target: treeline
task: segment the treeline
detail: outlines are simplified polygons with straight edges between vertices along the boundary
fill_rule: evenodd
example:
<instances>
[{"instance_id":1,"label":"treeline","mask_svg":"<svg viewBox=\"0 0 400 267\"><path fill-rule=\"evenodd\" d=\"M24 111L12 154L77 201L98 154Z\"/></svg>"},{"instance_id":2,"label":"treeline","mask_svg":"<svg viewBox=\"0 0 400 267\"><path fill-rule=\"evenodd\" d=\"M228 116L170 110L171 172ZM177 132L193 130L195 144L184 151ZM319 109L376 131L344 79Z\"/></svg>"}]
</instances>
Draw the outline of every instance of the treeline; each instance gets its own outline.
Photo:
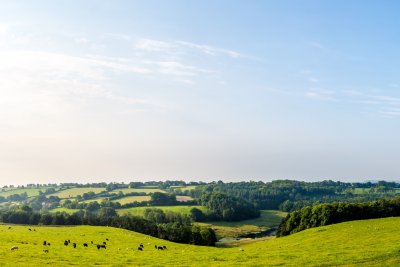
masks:
<instances>
[{"instance_id":1,"label":"treeline","mask_svg":"<svg viewBox=\"0 0 400 267\"><path fill-rule=\"evenodd\" d=\"M177 213L170 212L165 213L161 210L154 211L150 210L145 214L145 218L128 215L118 216L113 208L101 208L98 212L94 213L85 211L80 211L73 214L68 214L64 212L48 213L35 212L27 205L22 206L0 211L0 219L2 223L24 224L33 225L80 225L107 226L121 228L176 242L200 245L206 245L213 246L216 241L216 236L214 231L210 228L201 228L192 224L191 219L187 216Z\"/></svg>"},{"instance_id":2,"label":"treeline","mask_svg":"<svg viewBox=\"0 0 400 267\"><path fill-rule=\"evenodd\" d=\"M199 221L216 220L233 221L237 221L255 218L259 217L260 213L254 205L243 199L241 199L216 192L218 193L204 193L198 200L198 204L207 207L210 213L203 214L201 210L195 208L191 210L191 214L194 220Z\"/></svg>"},{"instance_id":3,"label":"treeline","mask_svg":"<svg viewBox=\"0 0 400 267\"><path fill-rule=\"evenodd\" d=\"M369 219L391 217L400 216L400 198L395 198L390 200L382 199L370 202L353 203L343 202L322 204L318 205L305 207L300 210L294 211L288 214L285 219L281 223L277 232L278 237L292 234L310 228L327 225L348 221Z\"/></svg>"},{"instance_id":4,"label":"treeline","mask_svg":"<svg viewBox=\"0 0 400 267\"><path fill-rule=\"evenodd\" d=\"M305 206L321 203L344 201L358 202L363 201L369 201L381 198L391 198L399 195L397 190L400 186L398 183L381 181L377 183L346 183L337 181L307 182L288 180L278 180L270 182L250 182L224 183L220 181L212 183L200 185L187 194L195 198L199 198L205 193L218 192L241 199L245 199L259 209L278 209L284 211L291 211L299 209ZM369 189L368 193L360 194L355 193L359 189Z\"/></svg>"}]
</instances>

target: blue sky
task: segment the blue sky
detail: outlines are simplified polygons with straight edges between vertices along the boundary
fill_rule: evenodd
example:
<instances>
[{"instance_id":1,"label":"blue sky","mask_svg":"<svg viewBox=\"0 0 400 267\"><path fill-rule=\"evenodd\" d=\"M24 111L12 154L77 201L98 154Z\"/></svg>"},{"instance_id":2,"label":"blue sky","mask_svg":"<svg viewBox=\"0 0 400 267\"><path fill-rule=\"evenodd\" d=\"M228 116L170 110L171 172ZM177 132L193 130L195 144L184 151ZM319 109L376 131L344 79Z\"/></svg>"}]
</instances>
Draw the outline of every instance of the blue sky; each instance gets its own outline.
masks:
<instances>
[{"instance_id":1,"label":"blue sky","mask_svg":"<svg viewBox=\"0 0 400 267\"><path fill-rule=\"evenodd\" d=\"M117 181L178 179L207 181L221 179L226 181L283 179L363 181L369 179L398 179L398 168L400 104L400 66L399 3L392 1L159 1L0 1L0 184L67 181Z\"/></svg>"}]
</instances>

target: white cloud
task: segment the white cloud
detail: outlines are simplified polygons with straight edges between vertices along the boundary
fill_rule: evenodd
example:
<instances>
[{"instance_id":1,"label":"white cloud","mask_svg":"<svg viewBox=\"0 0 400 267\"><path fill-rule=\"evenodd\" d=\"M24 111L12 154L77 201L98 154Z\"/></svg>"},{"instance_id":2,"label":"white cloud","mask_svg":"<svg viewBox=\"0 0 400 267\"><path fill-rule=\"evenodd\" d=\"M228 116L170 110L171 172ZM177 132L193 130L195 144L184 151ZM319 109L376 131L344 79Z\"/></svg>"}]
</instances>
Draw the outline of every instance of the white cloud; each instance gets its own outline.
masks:
<instances>
[{"instance_id":1,"label":"white cloud","mask_svg":"<svg viewBox=\"0 0 400 267\"><path fill-rule=\"evenodd\" d=\"M333 96L335 96L335 92L331 90L328 90L320 88L311 88L304 94L308 97L323 100L327 100L334 101L338 100Z\"/></svg>"},{"instance_id":2,"label":"white cloud","mask_svg":"<svg viewBox=\"0 0 400 267\"><path fill-rule=\"evenodd\" d=\"M220 55L225 55L229 56L233 58L239 58L243 56L238 52L232 50L220 48L212 46L207 45L197 44L189 42L181 41L177 41L177 43L183 46L203 52L203 53L215 56Z\"/></svg>"},{"instance_id":3,"label":"white cloud","mask_svg":"<svg viewBox=\"0 0 400 267\"><path fill-rule=\"evenodd\" d=\"M0 23L0 34L5 34L9 32L9 28L10 28L8 24L4 24Z\"/></svg>"}]
</instances>

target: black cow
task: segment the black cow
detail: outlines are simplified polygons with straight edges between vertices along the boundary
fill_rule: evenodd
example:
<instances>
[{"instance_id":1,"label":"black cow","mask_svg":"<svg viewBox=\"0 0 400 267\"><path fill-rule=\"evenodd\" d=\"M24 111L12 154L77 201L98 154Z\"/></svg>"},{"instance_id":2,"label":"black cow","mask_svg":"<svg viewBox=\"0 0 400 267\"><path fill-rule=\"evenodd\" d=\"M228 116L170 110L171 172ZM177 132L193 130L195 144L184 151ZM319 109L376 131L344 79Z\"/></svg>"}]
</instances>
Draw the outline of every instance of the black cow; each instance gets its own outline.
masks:
<instances>
[{"instance_id":1,"label":"black cow","mask_svg":"<svg viewBox=\"0 0 400 267\"><path fill-rule=\"evenodd\" d=\"M104 244L102 245L100 245L100 247L106 249L106 245Z\"/></svg>"},{"instance_id":2,"label":"black cow","mask_svg":"<svg viewBox=\"0 0 400 267\"><path fill-rule=\"evenodd\" d=\"M50 246L51 244L52 243L48 242L47 245Z\"/></svg>"},{"instance_id":3,"label":"black cow","mask_svg":"<svg viewBox=\"0 0 400 267\"><path fill-rule=\"evenodd\" d=\"M91 241L91 244L93 244L93 241Z\"/></svg>"},{"instance_id":4,"label":"black cow","mask_svg":"<svg viewBox=\"0 0 400 267\"><path fill-rule=\"evenodd\" d=\"M65 242L64 240L64 245L67 246L69 245L67 244L69 244L67 240Z\"/></svg>"},{"instance_id":5,"label":"black cow","mask_svg":"<svg viewBox=\"0 0 400 267\"><path fill-rule=\"evenodd\" d=\"M104 245L108 244L104 241L103 244Z\"/></svg>"},{"instance_id":6,"label":"black cow","mask_svg":"<svg viewBox=\"0 0 400 267\"><path fill-rule=\"evenodd\" d=\"M10 227L7 228L10 229L11 229L11 225Z\"/></svg>"},{"instance_id":7,"label":"black cow","mask_svg":"<svg viewBox=\"0 0 400 267\"><path fill-rule=\"evenodd\" d=\"M101 246L97 244L97 249L100 249L101 247Z\"/></svg>"},{"instance_id":8,"label":"black cow","mask_svg":"<svg viewBox=\"0 0 400 267\"><path fill-rule=\"evenodd\" d=\"M163 249L167 249L167 248L164 244Z\"/></svg>"},{"instance_id":9,"label":"black cow","mask_svg":"<svg viewBox=\"0 0 400 267\"><path fill-rule=\"evenodd\" d=\"M84 247L88 247L88 244L86 243L83 244Z\"/></svg>"},{"instance_id":10,"label":"black cow","mask_svg":"<svg viewBox=\"0 0 400 267\"><path fill-rule=\"evenodd\" d=\"M155 247L156 250L158 248L156 244Z\"/></svg>"},{"instance_id":11,"label":"black cow","mask_svg":"<svg viewBox=\"0 0 400 267\"><path fill-rule=\"evenodd\" d=\"M143 251L142 247L138 247L139 252L140 251Z\"/></svg>"},{"instance_id":12,"label":"black cow","mask_svg":"<svg viewBox=\"0 0 400 267\"><path fill-rule=\"evenodd\" d=\"M46 249L44 250L42 251L46 253L50 252Z\"/></svg>"},{"instance_id":13,"label":"black cow","mask_svg":"<svg viewBox=\"0 0 400 267\"><path fill-rule=\"evenodd\" d=\"M46 246L47 244L47 242L45 241L43 241L43 245Z\"/></svg>"},{"instance_id":14,"label":"black cow","mask_svg":"<svg viewBox=\"0 0 400 267\"><path fill-rule=\"evenodd\" d=\"M31 231L32 231L30 227L28 230Z\"/></svg>"},{"instance_id":15,"label":"black cow","mask_svg":"<svg viewBox=\"0 0 400 267\"><path fill-rule=\"evenodd\" d=\"M73 247L76 248L76 243L73 243Z\"/></svg>"},{"instance_id":16,"label":"black cow","mask_svg":"<svg viewBox=\"0 0 400 267\"><path fill-rule=\"evenodd\" d=\"M70 242L70 240L66 240L68 241L69 244Z\"/></svg>"},{"instance_id":17,"label":"black cow","mask_svg":"<svg viewBox=\"0 0 400 267\"><path fill-rule=\"evenodd\" d=\"M107 239L106 237L106 241L109 241L108 237Z\"/></svg>"},{"instance_id":18,"label":"black cow","mask_svg":"<svg viewBox=\"0 0 400 267\"><path fill-rule=\"evenodd\" d=\"M142 248L144 247L142 243L138 246Z\"/></svg>"},{"instance_id":19,"label":"black cow","mask_svg":"<svg viewBox=\"0 0 400 267\"><path fill-rule=\"evenodd\" d=\"M163 250L163 247L159 246L158 245L158 250Z\"/></svg>"}]
</instances>

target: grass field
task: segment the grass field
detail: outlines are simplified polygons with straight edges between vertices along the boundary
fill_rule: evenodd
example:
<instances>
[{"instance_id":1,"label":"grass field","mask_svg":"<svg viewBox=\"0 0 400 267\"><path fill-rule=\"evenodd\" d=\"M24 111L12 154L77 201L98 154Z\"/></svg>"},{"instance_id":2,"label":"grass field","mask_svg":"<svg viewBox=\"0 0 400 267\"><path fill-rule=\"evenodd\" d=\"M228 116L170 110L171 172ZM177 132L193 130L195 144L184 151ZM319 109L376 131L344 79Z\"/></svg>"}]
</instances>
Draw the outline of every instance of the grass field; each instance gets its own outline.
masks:
<instances>
[{"instance_id":1,"label":"grass field","mask_svg":"<svg viewBox=\"0 0 400 267\"><path fill-rule=\"evenodd\" d=\"M221 248L196 246L172 243L125 230L108 227L79 226L75 227L34 227L35 231L28 231L28 226L13 226L10 230L7 225L0 225L0 234L2 242L0 242L0 266L120 266L136 266L140 265L153 266L400 266L400 218L386 218L381 219L349 222L330 226L310 229L287 237L268 240L233 248ZM100 243L107 239L107 249L98 250L91 242ZM68 239L78 244L75 250L71 245L64 246L63 241ZM164 251L155 250L153 245L165 245L168 249ZM52 245L44 247L50 252L45 253L43 243L44 239ZM144 243L144 250L138 252L137 248L140 243ZM10 251L11 246L18 246L18 250ZM83 243L88 243L90 247L83 247Z\"/></svg>"},{"instance_id":2,"label":"grass field","mask_svg":"<svg viewBox=\"0 0 400 267\"><path fill-rule=\"evenodd\" d=\"M54 213L57 212L64 212L70 214L72 214L80 210L78 209L72 209L60 207L58 208L56 208L49 211Z\"/></svg>"},{"instance_id":3,"label":"grass field","mask_svg":"<svg viewBox=\"0 0 400 267\"><path fill-rule=\"evenodd\" d=\"M125 209L121 209L117 212L122 215L123 214L129 213L136 216L143 216L144 212L145 209L150 208L157 208L161 209L165 211L171 211L184 214L190 214L190 212L191 208L195 207L201 209L204 213L208 213L208 209L202 206L148 206L144 207L137 207Z\"/></svg>"},{"instance_id":4,"label":"grass field","mask_svg":"<svg viewBox=\"0 0 400 267\"><path fill-rule=\"evenodd\" d=\"M112 200L112 202L118 202L122 205L135 202L141 202L148 201L152 198L149 196L127 196L129 197L125 197L118 199Z\"/></svg>"},{"instance_id":5,"label":"grass field","mask_svg":"<svg viewBox=\"0 0 400 267\"><path fill-rule=\"evenodd\" d=\"M181 202L185 202L193 200L193 198L189 196L181 196L177 195L176 198L177 201Z\"/></svg>"},{"instance_id":6,"label":"grass field","mask_svg":"<svg viewBox=\"0 0 400 267\"><path fill-rule=\"evenodd\" d=\"M138 193L144 193L148 194L156 192L160 192L165 193L165 191L157 188L123 188L121 189L117 189L110 192L115 193L119 193L120 191L124 194L135 192Z\"/></svg>"},{"instance_id":7,"label":"grass field","mask_svg":"<svg viewBox=\"0 0 400 267\"><path fill-rule=\"evenodd\" d=\"M22 194L26 192L28 196L28 197L37 196L38 196L40 191L41 191L44 193L47 188L18 188L16 189L9 190L1 192L0 191L0 196L7 197L14 194Z\"/></svg>"},{"instance_id":8,"label":"grass field","mask_svg":"<svg viewBox=\"0 0 400 267\"><path fill-rule=\"evenodd\" d=\"M98 197L100 198L88 199L90 200L81 201L81 203L87 203L96 202L100 203L104 200L102 199L107 199L104 197Z\"/></svg>"},{"instance_id":9,"label":"grass field","mask_svg":"<svg viewBox=\"0 0 400 267\"><path fill-rule=\"evenodd\" d=\"M60 198L74 198L78 195L81 195L81 197L84 193L93 192L97 194L101 192L105 191L105 188L93 188L87 187L89 188L72 188L60 191L51 195L57 196Z\"/></svg>"},{"instance_id":10,"label":"grass field","mask_svg":"<svg viewBox=\"0 0 400 267\"><path fill-rule=\"evenodd\" d=\"M237 237L237 236L253 232L257 232L269 229L270 228L276 228L280 223L283 217L285 217L287 213L285 212L274 210L262 210L259 218L254 219L235 222L231 222L219 221L203 223L198 223L199 225L204 226L210 227L215 230L218 238L229 237Z\"/></svg>"}]
</instances>

